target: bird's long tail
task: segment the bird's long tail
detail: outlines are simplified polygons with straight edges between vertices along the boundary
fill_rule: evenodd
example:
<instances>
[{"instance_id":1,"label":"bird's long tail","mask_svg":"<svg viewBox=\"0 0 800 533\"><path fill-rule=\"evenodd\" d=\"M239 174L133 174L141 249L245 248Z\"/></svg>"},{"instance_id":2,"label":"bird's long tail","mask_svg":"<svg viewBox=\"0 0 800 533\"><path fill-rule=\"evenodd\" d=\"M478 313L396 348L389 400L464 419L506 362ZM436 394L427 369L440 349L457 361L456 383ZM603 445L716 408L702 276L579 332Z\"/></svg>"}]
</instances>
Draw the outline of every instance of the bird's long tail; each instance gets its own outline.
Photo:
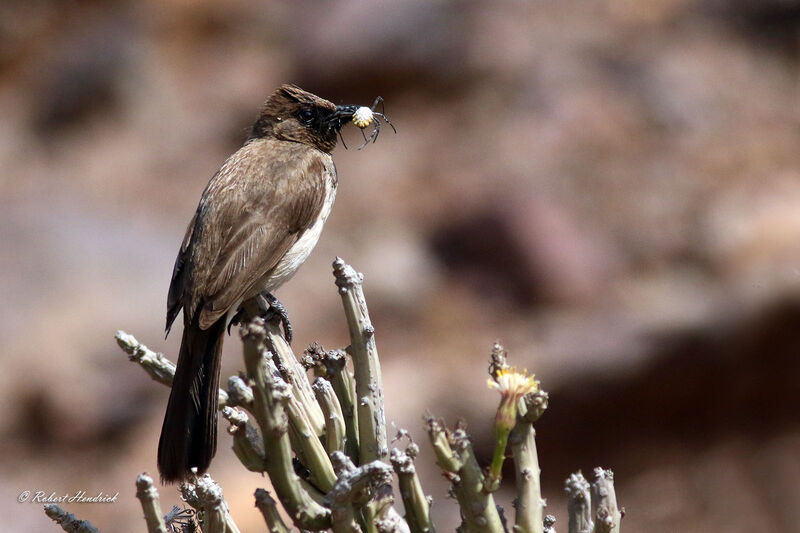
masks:
<instances>
[{"instance_id":1,"label":"bird's long tail","mask_svg":"<svg viewBox=\"0 0 800 533\"><path fill-rule=\"evenodd\" d=\"M206 330L200 329L197 318L185 325L174 379L162 428L158 451L158 468L163 482L175 482L185 479L192 467L197 467L199 473L206 471L216 451L219 372L225 320L224 316Z\"/></svg>"}]
</instances>

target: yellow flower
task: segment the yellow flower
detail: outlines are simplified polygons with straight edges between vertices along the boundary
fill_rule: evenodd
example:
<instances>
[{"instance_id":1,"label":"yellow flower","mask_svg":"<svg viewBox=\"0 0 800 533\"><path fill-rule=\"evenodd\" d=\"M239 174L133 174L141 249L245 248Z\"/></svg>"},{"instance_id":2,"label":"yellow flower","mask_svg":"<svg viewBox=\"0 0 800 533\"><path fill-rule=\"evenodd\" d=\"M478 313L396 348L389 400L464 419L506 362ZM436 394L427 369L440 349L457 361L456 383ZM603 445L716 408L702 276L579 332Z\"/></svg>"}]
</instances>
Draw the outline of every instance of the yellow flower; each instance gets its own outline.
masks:
<instances>
[{"instance_id":1,"label":"yellow flower","mask_svg":"<svg viewBox=\"0 0 800 533\"><path fill-rule=\"evenodd\" d=\"M525 395L537 392L539 387L539 382L534 379L534 374L528 375L526 370L519 371L513 367L506 367L499 370L491 377L487 380L487 384L490 389L494 389L499 390L504 399L513 399L514 403Z\"/></svg>"},{"instance_id":2,"label":"yellow flower","mask_svg":"<svg viewBox=\"0 0 800 533\"><path fill-rule=\"evenodd\" d=\"M501 400L495 416L495 450L484 487L487 492L495 491L499 486L508 438L517 421L517 404L523 396L537 392L540 383L534 379L534 375L528 375L526 370L519 371L515 368L504 366L492 374L487 383L489 388L498 390L501 394Z\"/></svg>"}]
</instances>

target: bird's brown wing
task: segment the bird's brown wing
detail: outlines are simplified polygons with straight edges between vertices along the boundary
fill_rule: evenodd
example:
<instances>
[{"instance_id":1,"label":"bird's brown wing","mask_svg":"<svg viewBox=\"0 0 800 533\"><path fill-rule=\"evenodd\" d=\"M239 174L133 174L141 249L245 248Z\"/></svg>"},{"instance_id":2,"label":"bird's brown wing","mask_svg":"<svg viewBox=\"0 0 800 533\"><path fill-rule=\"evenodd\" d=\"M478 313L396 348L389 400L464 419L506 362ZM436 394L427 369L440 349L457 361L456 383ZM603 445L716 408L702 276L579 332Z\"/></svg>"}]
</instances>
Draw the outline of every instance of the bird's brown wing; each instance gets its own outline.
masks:
<instances>
[{"instance_id":1,"label":"bird's brown wing","mask_svg":"<svg viewBox=\"0 0 800 533\"><path fill-rule=\"evenodd\" d=\"M181 266L176 262L177 279L173 274L173 284L178 283L185 319L189 322L195 313L200 313L199 325L203 330L214 323L242 298L252 296L260 280L275 267L287 251L314 222L321 211L324 198L326 154L302 144L265 139L250 142L229 158L205 190L196 214L194 224L187 232L188 245L182 253L185 257Z\"/></svg>"},{"instance_id":2,"label":"bird's brown wing","mask_svg":"<svg viewBox=\"0 0 800 533\"><path fill-rule=\"evenodd\" d=\"M185 265L187 260L188 252L197 218L196 212L188 225L181 247L175 261L173 272L168 293L166 328L167 335L168 335L172 325L183 305L183 297L185 273Z\"/></svg>"}]
</instances>

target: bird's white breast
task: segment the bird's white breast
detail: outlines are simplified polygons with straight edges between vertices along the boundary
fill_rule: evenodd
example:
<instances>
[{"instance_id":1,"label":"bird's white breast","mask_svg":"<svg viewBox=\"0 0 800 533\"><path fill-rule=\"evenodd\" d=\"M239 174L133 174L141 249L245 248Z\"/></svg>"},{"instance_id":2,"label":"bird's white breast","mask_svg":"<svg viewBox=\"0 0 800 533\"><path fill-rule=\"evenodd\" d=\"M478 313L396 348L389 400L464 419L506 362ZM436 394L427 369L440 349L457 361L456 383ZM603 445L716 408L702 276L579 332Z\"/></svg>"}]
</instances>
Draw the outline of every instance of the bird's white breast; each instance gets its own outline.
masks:
<instances>
[{"instance_id":1,"label":"bird's white breast","mask_svg":"<svg viewBox=\"0 0 800 533\"><path fill-rule=\"evenodd\" d=\"M274 269L266 282L263 290L272 291L276 289L291 278L310 254L318 241L325 223L332 209L336 193L336 183L335 168L331 165L326 165L325 174L325 198L319 215L311 227L305 231L279 262Z\"/></svg>"}]
</instances>

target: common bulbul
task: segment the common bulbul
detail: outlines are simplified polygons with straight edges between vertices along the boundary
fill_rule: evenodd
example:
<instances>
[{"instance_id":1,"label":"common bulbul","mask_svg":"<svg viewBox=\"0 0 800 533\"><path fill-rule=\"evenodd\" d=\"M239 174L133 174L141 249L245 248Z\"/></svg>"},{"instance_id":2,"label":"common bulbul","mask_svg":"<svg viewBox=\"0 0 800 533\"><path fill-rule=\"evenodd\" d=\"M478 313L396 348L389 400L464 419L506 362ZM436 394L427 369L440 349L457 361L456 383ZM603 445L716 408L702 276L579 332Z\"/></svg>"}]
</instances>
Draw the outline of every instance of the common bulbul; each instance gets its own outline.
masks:
<instances>
[{"instance_id":1,"label":"common bulbul","mask_svg":"<svg viewBox=\"0 0 800 533\"><path fill-rule=\"evenodd\" d=\"M163 482L175 482L186 478L193 466L201 473L207 470L216 449L219 372L223 333L242 305L273 291L289 279L310 254L331 211L337 187L337 173L331 155L342 127L359 112L371 117L369 109L352 105L336 105L292 85L283 85L267 99L244 145L227 159L205 188L193 218L189 224L175 263L168 295L166 333L182 309L184 326L177 366L159 441L158 466ZM359 128L367 125L355 120Z\"/></svg>"}]
</instances>

